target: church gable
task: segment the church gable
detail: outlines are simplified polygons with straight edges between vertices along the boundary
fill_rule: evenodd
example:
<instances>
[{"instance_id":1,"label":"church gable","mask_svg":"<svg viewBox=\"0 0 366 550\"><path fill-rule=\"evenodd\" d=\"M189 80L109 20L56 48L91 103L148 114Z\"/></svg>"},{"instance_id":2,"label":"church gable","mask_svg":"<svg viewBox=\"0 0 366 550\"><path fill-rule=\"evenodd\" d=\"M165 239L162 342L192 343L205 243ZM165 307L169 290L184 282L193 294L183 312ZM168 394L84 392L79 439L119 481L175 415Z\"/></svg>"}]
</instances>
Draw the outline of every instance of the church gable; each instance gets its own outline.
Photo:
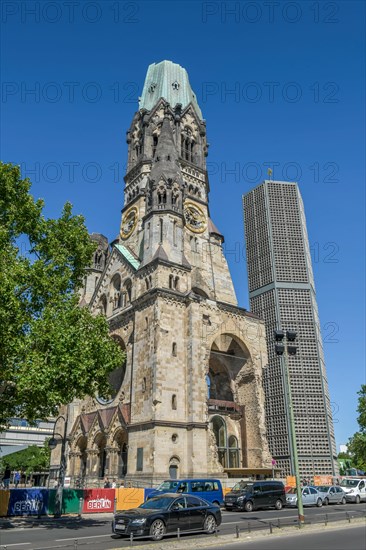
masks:
<instances>
[{"instance_id":1,"label":"church gable","mask_svg":"<svg viewBox=\"0 0 366 550\"><path fill-rule=\"evenodd\" d=\"M116 309L127 306L131 301L132 295L132 282L136 271L140 265L140 262L135 254L125 246L117 243L113 248L104 272L99 281L90 304L92 310L108 315Z\"/></svg>"}]
</instances>

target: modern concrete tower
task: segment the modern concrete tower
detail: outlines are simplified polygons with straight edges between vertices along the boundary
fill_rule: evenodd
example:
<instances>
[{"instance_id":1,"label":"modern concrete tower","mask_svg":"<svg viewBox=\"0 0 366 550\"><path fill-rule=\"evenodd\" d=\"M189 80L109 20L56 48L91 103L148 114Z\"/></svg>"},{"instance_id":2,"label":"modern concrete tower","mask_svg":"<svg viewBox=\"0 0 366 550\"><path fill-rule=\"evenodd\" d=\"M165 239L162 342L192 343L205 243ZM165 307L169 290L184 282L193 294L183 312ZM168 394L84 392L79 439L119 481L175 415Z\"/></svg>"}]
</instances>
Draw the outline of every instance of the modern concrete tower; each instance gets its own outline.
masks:
<instances>
[{"instance_id":1,"label":"modern concrete tower","mask_svg":"<svg viewBox=\"0 0 366 550\"><path fill-rule=\"evenodd\" d=\"M271 462L266 438L262 365L267 361L264 325L262 320L238 306L231 278L222 248L223 238L209 216L209 185L206 167L207 146L206 125L189 82L186 70L167 60L149 67L138 110L127 133L128 162L119 235L107 252L102 235L93 235L99 246L86 280L82 300L94 313L106 315L113 336L126 352L126 362L111 377L112 392L109 400L93 398L74 404L75 414L71 423L68 472L72 476L86 476L91 485L105 475L132 480L155 482L170 476L226 476L230 474L270 473Z\"/></svg>"},{"instance_id":2,"label":"modern concrete tower","mask_svg":"<svg viewBox=\"0 0 366 550\"><path fill-rule=\"evenodd\" d=\"M288 405L285 397L283 371L280 358L275 354L274 339L274 328L285 330L294 329L297 333L297 354L289 357L289 369L300 470L302 476L326 474L337 475L336 450L330 402L324 360L322 342L303 202L297 184L283 181L265 181L243 197L245 231L250 303L251 311L265 320L269 361L264 370L264 386L266 398L266 414L269 446L273 457L286 475L293 473L291 458Z\"/></svg>"}]
</instances>

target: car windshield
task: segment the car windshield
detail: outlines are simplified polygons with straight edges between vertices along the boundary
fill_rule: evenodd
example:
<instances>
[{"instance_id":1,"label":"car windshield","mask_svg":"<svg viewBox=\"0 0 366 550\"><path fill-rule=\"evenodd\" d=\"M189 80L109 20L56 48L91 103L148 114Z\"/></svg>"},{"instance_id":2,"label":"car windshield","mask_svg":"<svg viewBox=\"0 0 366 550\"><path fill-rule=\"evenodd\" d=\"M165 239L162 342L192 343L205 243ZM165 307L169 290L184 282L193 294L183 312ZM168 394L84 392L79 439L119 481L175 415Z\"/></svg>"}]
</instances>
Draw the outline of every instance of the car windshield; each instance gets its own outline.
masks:
<instances>
[{"instance_id":1,"label":"car windshield","mask_svg":"<svg viewBox=\"0 0 366 550\"><path fill-rule=\"evenodd\" d=\"M328 492L330 488L329 486L317 486L316 489L321 492Z\"/></svg>"},{"instance_id":2,"label":"car windshield","mask_svg":"<svg viewBox=\"0 0 366 550\"><path fill-rule=\"evenodd\" d=\"M148 500L139 506L139 508L146 509L167 509L174 499L170 497L155 497Z\"/></svg>"},{"instance_id":3,"label":"car windshield","mask_svg":"<svg viewBox=\"0 0 366 550\"><path fill-rule=\"evenodd\" d=\"M341 483L341 486L344 487L357 487L359 480L343 479Z\"/></svg>"},{"instance_id":4,"label":"car windshield","mask_svg":"<svg viewBox=\"0 0 366 550\"><path fill-rule=\"evenodd\" d=\"M233 486L232 491L238 491L251 492L252 490L253 484L249 484L243 481L242 481L238 483Z\"/></svg>"},{"instance_id":5,"label":"car windshield","mask_svg":"<svg viewBox=\"0 0 366 550\"><path fill-rule=\"evenodd\" d=\"M179 482L177 481L164 481L158 486L157 490L161 491L165 491L176 492Z\"/></svg>"}]
</instances>

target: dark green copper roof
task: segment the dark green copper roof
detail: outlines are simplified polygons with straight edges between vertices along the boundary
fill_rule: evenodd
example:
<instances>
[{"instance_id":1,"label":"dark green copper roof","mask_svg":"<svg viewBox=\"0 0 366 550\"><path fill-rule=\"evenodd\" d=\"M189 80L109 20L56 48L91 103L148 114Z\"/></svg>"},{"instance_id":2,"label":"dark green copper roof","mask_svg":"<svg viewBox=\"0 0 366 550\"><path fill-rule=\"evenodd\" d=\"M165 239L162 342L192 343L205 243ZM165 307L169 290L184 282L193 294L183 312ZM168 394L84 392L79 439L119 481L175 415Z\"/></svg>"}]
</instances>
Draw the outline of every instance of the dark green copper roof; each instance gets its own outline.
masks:
<instances>
[{"instance_id":1,"label":"dark green copper roof","mask_svg":"<svg viewBox=\"0 0 366 550\"><path fill-rule=\"evenodd\" d=\"M149 66L146 77L141 97L139 101L139 109L143 109L151 110L156 104L158 100L162 97L174 108L176 104L181 104L183 109L191 103L200 120L204 120L202 114L197 102L196 96L191 88L187 72L183 67L170 61L165 60L159 63L154 63Z\"/></svg>"}]
</instances>

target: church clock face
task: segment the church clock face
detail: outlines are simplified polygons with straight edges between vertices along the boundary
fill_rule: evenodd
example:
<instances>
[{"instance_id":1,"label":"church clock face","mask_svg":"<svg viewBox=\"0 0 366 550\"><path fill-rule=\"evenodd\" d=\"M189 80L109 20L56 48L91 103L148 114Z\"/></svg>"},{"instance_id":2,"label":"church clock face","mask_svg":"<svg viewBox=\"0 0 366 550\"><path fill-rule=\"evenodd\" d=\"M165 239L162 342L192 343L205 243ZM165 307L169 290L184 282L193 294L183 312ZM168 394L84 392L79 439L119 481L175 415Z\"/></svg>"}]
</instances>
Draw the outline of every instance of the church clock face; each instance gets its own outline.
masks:
<instances>
[{"instance_id":1,"label":"church clock face","mask_svg":"<svg viewBox=\"0 0 366 550\"><path fill-rule=\"evenodd\" d=\"M122 219L121 230L120 234L123 239L127 239L133 232L137 224L138 218L138 211L136 207L132 207L126 211Z\"/></svg>"},{"instance_id":2,"label":"church clock face","mask_svg":"<svg viewBox=\"0 0 366 550\"><path fill-rule=\"evenodd\" d=\"M202 233L206 228L207 224L206 217L202 209L197 205L191 202L186 201L184 205L184 217L187 228L191 231L197 233Z\"/></svg>"}]
</instances>

